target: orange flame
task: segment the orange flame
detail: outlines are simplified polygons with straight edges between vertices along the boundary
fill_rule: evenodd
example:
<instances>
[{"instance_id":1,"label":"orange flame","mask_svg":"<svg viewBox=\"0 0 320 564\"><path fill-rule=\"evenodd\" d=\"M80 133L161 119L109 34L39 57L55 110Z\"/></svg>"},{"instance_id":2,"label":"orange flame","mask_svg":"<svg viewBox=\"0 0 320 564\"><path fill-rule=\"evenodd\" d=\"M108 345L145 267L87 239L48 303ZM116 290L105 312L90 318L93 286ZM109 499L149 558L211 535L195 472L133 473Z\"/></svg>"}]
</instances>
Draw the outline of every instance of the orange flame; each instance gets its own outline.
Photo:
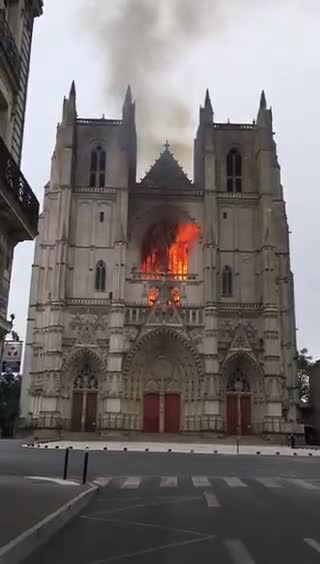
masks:
<instances>
[{"instance_id":1,"label":"orange flame","mask_svg":"<svg viewBox=\"0 0 320 564\"><path fill-rule=\"evenodd\" d=\"M165 247L161 245L158 247L152 249L146 257L145 255L142 265L142 272L147 273L157 273L164 269L164 264L169 274L183 278L188 274L189 258L189 252L193 243L199 239L200 235L200 230L197 225L190 223L188 224L182 224L177 226L173 238L174 240Z\"/></svg>"}]
</instances>

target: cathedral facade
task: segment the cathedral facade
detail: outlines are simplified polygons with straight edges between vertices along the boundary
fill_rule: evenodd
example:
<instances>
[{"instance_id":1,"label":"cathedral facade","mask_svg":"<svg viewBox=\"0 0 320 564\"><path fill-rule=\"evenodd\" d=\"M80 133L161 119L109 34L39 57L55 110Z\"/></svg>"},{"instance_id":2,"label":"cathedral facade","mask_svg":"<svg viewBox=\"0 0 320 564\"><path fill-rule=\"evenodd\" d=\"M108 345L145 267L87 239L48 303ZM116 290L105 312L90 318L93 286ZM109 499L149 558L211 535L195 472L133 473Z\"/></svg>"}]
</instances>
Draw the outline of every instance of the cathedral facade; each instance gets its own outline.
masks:
<instances>
[{"instance_id":1,"label":"cathedral facade","mask_svg":"<svg viewBox=\"0 0 320 564\"><path fill-rule=\"evenodd\" d=\"M136 181L137 145L134 104L129 88L125 99L122 120L78 118L75 84L64 102L62 120L58 127L50 181L46 187L33 266L21 406L22 424L33 427L87 431L120 430L154 432L210 432L232 434L286 433L296 428L297 382L293 278L290 267L288 226L276 148L273 136L272 115L262 92L257 120L252 123L216 123L208 91L200 116L194 151L194 182L185 174L167 142L158 159L140 182Z\"/></svg>"}]
</instances>

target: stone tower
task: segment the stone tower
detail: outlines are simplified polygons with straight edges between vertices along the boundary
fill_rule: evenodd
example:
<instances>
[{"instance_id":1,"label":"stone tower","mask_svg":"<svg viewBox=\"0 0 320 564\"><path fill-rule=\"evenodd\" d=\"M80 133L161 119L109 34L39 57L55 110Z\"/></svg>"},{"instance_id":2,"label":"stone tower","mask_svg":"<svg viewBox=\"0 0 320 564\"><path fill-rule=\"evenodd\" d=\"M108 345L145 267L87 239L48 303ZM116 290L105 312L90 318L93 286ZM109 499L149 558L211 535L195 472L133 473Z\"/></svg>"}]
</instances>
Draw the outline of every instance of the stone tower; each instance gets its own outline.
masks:
<instances>
[{"instance_id":1,"label":"stone tower","mask_svg":"<svg viewBox=\"0 0 320 564\"><path fill-rule=\"evenodd\" d=\"M113 429L155 432L284 433L298 427L296 423L296 354L293 281L290 265L287 219L272 125L272 115L262 92L257 120L249 124L215 123L212 104L207 91L195 142L193 182L187 177L167 143L158 159L140 182L136 181L137 151L135 108L130 88L126 95L121 120L78 118L76 106L76 92L73 84L68 98L64 100L62 120L58 127L50 181L46 187L33 268L22 398L22 423L39 427L92 431Z\"/></svg>"}]
</instances>

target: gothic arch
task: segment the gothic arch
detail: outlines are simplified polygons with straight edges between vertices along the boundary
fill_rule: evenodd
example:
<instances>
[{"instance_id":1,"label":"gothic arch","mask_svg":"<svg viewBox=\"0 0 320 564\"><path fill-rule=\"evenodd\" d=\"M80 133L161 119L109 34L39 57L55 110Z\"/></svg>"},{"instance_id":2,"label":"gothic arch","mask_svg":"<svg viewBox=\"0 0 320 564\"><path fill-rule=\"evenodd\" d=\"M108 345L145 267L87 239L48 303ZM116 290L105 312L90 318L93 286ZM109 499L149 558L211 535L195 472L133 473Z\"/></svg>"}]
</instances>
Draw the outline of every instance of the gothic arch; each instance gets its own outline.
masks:
<instances>
[{"instance_id":1,"label":"gothic arch","mask_svg":"<svg viewBox=\"0 0 320 564\"><path fill-rule=\"evenodd\" d=\"M66 360L62 368L62 376L63 384L65 388L73 387L75 379L82 368L86 364L95 369L95 374L98 384L105 369L103 361L97 353L93 350L87 347L82 347L72 351Z\"/></svg>"},{"instance_id":2,"label":"gothic arch","mask_svg":"<svg viewBox=\"0 0 320 564\"><path fill-rule=\"evenodd\" d=\"M254 394L256 400L262 400L264 396L264 373L252 352L246 351L236 351L227 356L222 365L222 372L224 379L223 383L225 391L228 391L228 387L232 381L237 371L242 375L243 382L246 383L247 389Z\"/></svg>"},{"instance_id":3,"label":"gothic arch","mask_svg":"<svg viewBox=\"0 0 320 564\"><path fill-rule=\"evenodd\" d=\"M197 372L199 377L203 375L203 366L199 355L193 346L194 345L182 335L176 331L170 328L158 328L149 332L138 340L133 346L128 353L125 360L122 374L127 375L130 370L133 360L139 352L143 350L148 343L155 342L160 339L166 337L178 343L186 349L190 354L197 368Z\"/></svg>"}]
</instances>

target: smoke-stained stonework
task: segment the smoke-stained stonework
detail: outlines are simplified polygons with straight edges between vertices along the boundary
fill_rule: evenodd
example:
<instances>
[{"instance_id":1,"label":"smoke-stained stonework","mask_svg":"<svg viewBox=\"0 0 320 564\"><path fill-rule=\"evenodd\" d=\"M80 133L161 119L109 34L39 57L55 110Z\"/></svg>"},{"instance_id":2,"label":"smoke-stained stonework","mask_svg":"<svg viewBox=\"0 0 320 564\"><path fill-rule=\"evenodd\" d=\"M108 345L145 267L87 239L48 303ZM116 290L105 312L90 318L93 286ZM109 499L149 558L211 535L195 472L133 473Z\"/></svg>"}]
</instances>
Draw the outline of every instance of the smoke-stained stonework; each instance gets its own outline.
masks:
<instances>
[{"instance_id":1,"label":"smoke-stained stonework","mask_svg":"<svg viewBox=\"0 0 320 564\"><path fill-rule=\"evenodd\" d=\"M279 166L272 128L272 116L263 92L256 122L246 124L216 123L208 92L202 109L194 149L194 181L190 180L179 165L168 142L144 179L136 182L137 152L135 108L130 89L126 96L121 120L78 118L76 110L76 92L73 84L69 98L64 100L62 121L59 125L50 181L46 187L33 268L21 407L22 423L29 426L71 429L78 432L117 429L156 432L208 431L231 434L282 433L300 429L296 421L296 353L293 278L290 268L288 228Z\"/></svg>"}]
</instances>

